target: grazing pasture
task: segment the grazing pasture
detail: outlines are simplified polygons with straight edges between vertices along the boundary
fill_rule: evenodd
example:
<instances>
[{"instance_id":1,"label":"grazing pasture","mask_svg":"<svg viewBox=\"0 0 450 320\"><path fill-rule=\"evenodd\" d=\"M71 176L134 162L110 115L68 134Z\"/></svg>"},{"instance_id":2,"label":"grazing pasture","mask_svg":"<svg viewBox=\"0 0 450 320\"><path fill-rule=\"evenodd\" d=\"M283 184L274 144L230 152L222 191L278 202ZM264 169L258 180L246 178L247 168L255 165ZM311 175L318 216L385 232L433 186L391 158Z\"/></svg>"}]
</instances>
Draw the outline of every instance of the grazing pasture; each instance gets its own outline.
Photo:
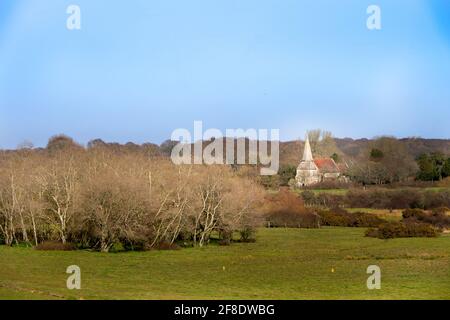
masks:
<instances>
[{"instance_id":1,"label":"grazing pasture","mask_svg":"<svg viewBox=\"0 0 450 320\"><path fill-rule=\"evenodd\" d=\"M384 240L364 237L365 228L341 228L328 227L319 229L258 229L256 243L234 243L230 246L211 245L203 248L186 248L182 250L111 253L104 253L88 251L40 251L29 248L0 246L0 299L7 299L450 299L450 234L445 234L437 238L415 238ZM81 268L81 290L67 290L66 285L66 267L74 264ZM366 270L369 265L378 265L381 269L381 290L368 290L366 286L367 277Z\"/></svg>"}]
</instances>

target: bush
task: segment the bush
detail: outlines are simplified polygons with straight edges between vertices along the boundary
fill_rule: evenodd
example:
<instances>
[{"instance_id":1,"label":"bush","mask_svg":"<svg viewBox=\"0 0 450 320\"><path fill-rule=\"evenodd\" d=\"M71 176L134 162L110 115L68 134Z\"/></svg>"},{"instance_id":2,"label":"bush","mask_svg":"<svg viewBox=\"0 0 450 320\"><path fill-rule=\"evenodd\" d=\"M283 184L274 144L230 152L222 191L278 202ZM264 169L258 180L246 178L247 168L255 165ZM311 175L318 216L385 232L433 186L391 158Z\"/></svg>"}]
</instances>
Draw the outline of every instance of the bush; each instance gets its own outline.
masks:
<instances>
[{"instance_id":1,"label":"bush","mask_svg":"<svg viewBox=\"0 0 450 320\"><path fill-rule=\"evenodd\" d=\"M370 228L366 230L365 235L367 237L379 238L378 237L378 229L376 228Z\"/></svg>"},{"instance_id":2,"label":"bush","mask_svg":"<svg viewBox=\"0 0 450 320\"><path fill-rule=\"evenodd\" d=\"M423 192L411 189L393 190L386 190L374 189L372 190L352 190L348 192L344 200L346 205L350 207L385 209L425 208L425 197Z\"/></svg>"},{"instance_id":3,"label":"bush","mask_svg":"<svg viewBox=\"0 0 450 320\"><path fill-rule=\"evenodd\" d=\"M376 189L372 190L350 190L343 199L343 201L346 205L350 207L361 208L383 208L390 207L390 200L387 196L385 191Z\"/></svg>"},{"instance_id":4,"label":"bush","mask_svg":"<svg viewBox=\"0 0 450 320\"><path fill-rule=\"evenodd\" d=\"M227 229L220 229L222 230L218 230L219 240L218 239L218 244L222 246L227 246L231 244L232 240L233 233L231 230Z\"/></svg>"},{"instance_id":5,"label":"bush","mask_svg":"<svg viewBox=\"0 0 450 320\"><path fill-rule=\"evenodd\" d=\"M308 228L318 228L320 225L320 219L318 215L304 207L302 199L288 190L283 189L276 195L266 200L266 220L270 227Z\"/></svg>"},{"instance_id":6,"label":"bush","mask_svg":"<svg viewBox=\"0 0 450 320\"><path fill-rule=\"evenodd\" d=\"M124 251L144 251L150 249L149 244L149 239L151 239L151 236L149 236L145 237L145 234L141 234L140 236L130 237L123 237L119 238L119 242L122 244Z\"/></svg>"},{"instance_id":7,"label":"bush","mask_svg":"<svg viewBox=\"0 0 450 320\"><path fill-rule=\"evenodd\" d=\"M180 248L177 244L168 242L163 242L156 244L153 248L157 250L179 250Z\"/></svg>"},{"instance_id":8,"label":"bush","mask_svg":"<svg viewBox=\"0 0 450 320\"><path fill-rule=\"evenodd\" d=\"M450 207L450 192L448 191L428 191L424 193L424 209L429 209L441 207Z\"/></svg>"},{"instance_id":9,"label":"bush","mask_svg":"<svg viewBox=\"0 0 450 320\"><path fill-rule=\"evenodd\" d=\"M294 212L287 210L280 210L272 213L267 216L267 220L269 223L270 227L303 228L318 228L320 225L320 220L317 214L308 212L304 213Z\"/></svg>"},{"instance_id":10,"label":"bush","mask_svg":"<svg viewBox=\"0 0 450 320\"><path fill-rule=\"evenodd\" d=\"M426 216L426 212L420 209L407 209L403 211L402 216L403 219L414 219L421 220L425 218Z\"/></svg>"},{"instance_id":11,"label":"bush","mask_svg":"<svg viewBox=\"0 0 450 320\"><path fill-rule=\"evenodd\" d=\"M264 175L266 176L262 176L259 178L259 182L264 188L269 189L275 190L279 188L280 186L280 177L277 175Z\"/></svg>"},{"instance_id":12,"label":"bush","mask_svg":"<svg viewBox=\"0 0 450 320\"><path fill-rule=\"evenodd\" d=\"M450 177L448 177L444 179L437 184L441 187L450 187Z\"/></svg>"},{"instance_id":13,"label":"bush","mask_svg":"<svg viewBox=\"0 0 450 320\"><path fill-rule=\"evenodd\" d=\"M438 230L429 224L420 223L412 222L407 223L403 222L388 222L381 225L376 229L371 228L366 231L366 237L375 237L381 239L403 238L410 237L437 237L439 233Z\"/></svg>"},{"instance_id":14,"label":"bush","mask_svg":"<svg viewBox=\"0 0 450 320\"><path fill-rule=\"evenodd\" d=\"M222 246L227 246L231 245L231 240L229 239L220 239L218 242L219 245Z\"/></svg>"},{"instance_id":15,"label":"bush","mask_svg":"<svg viewBox=\"0 0 450 320\"><path fill-rule=\"evenodd\" d=\"M359 227L376 227L380 225L385 222L385 220L373 214L362 212L357 212L353 214L356 215L357 225Z\"/></svg>"},{"instance_id":16,"label":"bush","mask_svg":"<svg viewBox=\"0 0 450 320\"><path fill-rule=\"evenodd\" d=\"M450 207L450 192L446 191L423 191L410 188L394 189L394 190L386 189L371 189L367 190L355 189L350 190L345 196L336 196L333 200L335 206L344 206L358 208L393 209L418 208L425 209L429 209L441 207ZM316 195L314 202L318 203L317 197Z\"/></svg>"},{"instance_id":17,"label":"bush","mask_svg":"<svg viewBox=\"0 0 450 320\"><path fill-rule=\"evenodd\" d=\"M109 252L116 253L126 251L126 250L124 246L121 242L115 242L111 247L109 250Z\"/></svg>"},{"instance_id":18,"label":"bush","mask_svg":"<svg viewBox=\"0 0 450 320\"><path fill-rule=\"evenodd\" d=\"M335 208L333 209L319 212L321 219L321 224L328 226L354 227L377 227L386 221L377 216L369 213L362 212L350 213L343 209L339 208Z\"/></svg>"},{"instance_id":19,"label":"bush","mask_svg":"<svg viewBox=\"0 0 450 320\"><path fill-rule=\"evenodd\" d=\"M316 197L316 205L320 206L329 207L338 207L342 201L342 196L334 194L328 193L319 193Z\"/></svg>"},{"instance_id":20,"label":"bush","mask_svg":"<svg viewBox=\"0 0 450 320\"><path fill-rule=\"evenodd\" d=\"M297 168L296 166L288 165L282 165L279 170L278 172L279 178L279 185L282 186L288 186L290 180L295 178L297 172Z\"/></svg>"},{"instance_id":21,"label":"bush","mask_svg":"<svg viewBox=\"0 0 450 320\"><path fill-rule=\"evenodd\" d=\"M256 238L255 236L256 234L256 230L253 228L249 226L245 227L239 231L240 237L240 241L243 242L255 242ZM230 235L230 239L231 241L231 237Z\"/></svg>"},{"instance_id":22,"label":"bush","mask_svg":"<svg viewBox=\"0 0 450 320\"><path fill-rule=\"evenodd\" d=\"M450 213L450 208L446 207L438 207L432 210L432 212L436 214L445 214Z\"/></svg>"},{"instance_id":23,"label":"bush","mask_svg":"<svg viewBox=\"0 0 450 320\"><path fill-rule=\"evenodd\" d=\"M389 198L389 203L388 207L393 209L414 208L424 208L424 197L423 193L416 190L408 189L404 190L399 190L387 191L387 195Z\"/></svg>"},{"instance_id":24,"label":"bush","mask_svg":"<svg viewBox=\"0 0 450 320\"><path fill-rule=\"evenodd\" d=\"M336 209L320 211L318 213L321 218L321 225L328 226L340 226L344 227L348 226L352 226L353 222L350 222L350 221L349 217L340 211L344 209L334 208ZM345 210L344 211L347 213Z\"/></svg>"},{"instance_id":25,"label":"bush","mask_svg":"<svg viewBox=\"0 0 450 320\"><path fill-rule=\"evenodd\" d=\"M342 196L329 193L318 193L316 196L313 191L307 190L306 190L301 193L301 196L305 204L309 206L335 207L337 207L341 205L343 205L343 198Z\"/></svg>"},{"instance_id":26,"label":"bush","mask_svg":"<svg viewBox=\"0 0 450 320\"><path fill-rule=\"evenodd\" d=\"M306 205L315 205L316 203L316 198L314 192L309 190L304 190L306 191L301 192L301 196L303 200Z\"/></svg>"},{"instance_id":27,"label":"bush","mask_svg":"<svg viewBox=\"0 0 450 320\"><path fill-rule=\"evenodd\" d=\"M74 244L70 243L64 243L57 241L45 241L43 242L38 244L35 248L36 250L51 251L67 251L76 250L76 246Z\"/></svg>"},{"instance_id":28,"label":"bush","mask_svg":"<svg viewBox=\"0 0 450 320\"><path fill-rule=\"evenodd\" d=\"M417 222L429 224L440 229L442 229L450 227L450 217L446 213L448 208L439 208L434 210L430 213L419 209L408 209L403 212L403 221L408 222Z\"/></svg>"}]
</instances>

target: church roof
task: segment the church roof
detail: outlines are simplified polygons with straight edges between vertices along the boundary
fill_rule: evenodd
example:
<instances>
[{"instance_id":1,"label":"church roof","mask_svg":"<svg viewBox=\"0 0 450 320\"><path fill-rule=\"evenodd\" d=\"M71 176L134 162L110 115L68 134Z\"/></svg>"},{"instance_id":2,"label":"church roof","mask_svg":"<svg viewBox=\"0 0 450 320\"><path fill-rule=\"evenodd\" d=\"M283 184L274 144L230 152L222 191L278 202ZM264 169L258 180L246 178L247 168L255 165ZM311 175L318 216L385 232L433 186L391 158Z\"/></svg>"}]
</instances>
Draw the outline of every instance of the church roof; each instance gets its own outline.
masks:
<instances>
[{"instance_id":1,"label":"church roof","mask_svg":"<svg viewBox=\"0 0 450 320\"><path fill-rule=\"evenodd\" d=\"M306 135L306 139L305 144L303 156L302 160L305 161L312 161L313 159L312 153L311 149L308 135Z\"/></svg>"},{"instance_id":2,"label":"church roof","mask_svg":"<svg viewBox=\"0 0 450 320\"><path fill-rule=\"evenodd\" d=\"M339 168L333 159L329 158L318 158L320 159L315 159L314 162L318 168L322 173L338 173L340 172Z\"/></svg>"}]
</instances>

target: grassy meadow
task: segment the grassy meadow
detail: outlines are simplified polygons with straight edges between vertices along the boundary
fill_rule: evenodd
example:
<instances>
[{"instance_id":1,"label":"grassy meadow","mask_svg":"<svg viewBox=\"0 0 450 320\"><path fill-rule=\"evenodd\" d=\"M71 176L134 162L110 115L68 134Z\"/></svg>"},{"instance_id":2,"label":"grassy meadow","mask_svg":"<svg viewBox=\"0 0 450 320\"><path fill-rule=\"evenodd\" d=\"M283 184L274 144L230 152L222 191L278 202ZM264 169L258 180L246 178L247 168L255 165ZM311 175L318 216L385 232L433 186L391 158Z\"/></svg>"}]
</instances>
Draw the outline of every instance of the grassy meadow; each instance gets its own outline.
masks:
<instances>
[{"instance_id":1,"label":"grassy meadow","mask_svg":"<svg viewBox=\"0 0 450 320\"><path fill-rule=\"evenodd\" d=\"M86 251L38 251L31 248L0 246L0 299L450 299L450 234L445 234L437 238L416 238L383 240L364 237L364 228L323 228L319 229L258 229L256 243L235 243L230 246L211 245L203 248L187 248L182 250L114 253L102 253ZM366 286L366 269L371 264L379 265L382 273L382 290L368 290ZM74 264L81 268L81 290L67 290L66 285L66 267Z\"/></svg>"}]
</instances>

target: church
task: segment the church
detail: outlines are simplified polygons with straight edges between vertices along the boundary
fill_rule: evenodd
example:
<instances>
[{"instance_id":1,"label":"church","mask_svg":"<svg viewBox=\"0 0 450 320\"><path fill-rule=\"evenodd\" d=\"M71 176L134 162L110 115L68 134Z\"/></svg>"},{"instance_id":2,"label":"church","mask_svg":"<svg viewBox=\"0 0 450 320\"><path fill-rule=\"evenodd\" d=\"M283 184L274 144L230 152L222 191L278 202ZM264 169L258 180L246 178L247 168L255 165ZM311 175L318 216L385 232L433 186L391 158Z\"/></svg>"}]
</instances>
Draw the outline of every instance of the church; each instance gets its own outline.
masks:
<instances>
[{"instance_id":1,"label":"church","mask_svg":"<svg viewBox=\"0 0 450 320\"><path fill-rule=\"evenodd\" d=\"M342 176L339 168L333 159L329 158L322 158L314 159L312 153L310 144L308 136L306 138L304 150L303 157L300 163L297 168L296 179L296 185L299 187L309 186L315 184L326 181L338 181Z\"/></svg>"}]
</instances>

